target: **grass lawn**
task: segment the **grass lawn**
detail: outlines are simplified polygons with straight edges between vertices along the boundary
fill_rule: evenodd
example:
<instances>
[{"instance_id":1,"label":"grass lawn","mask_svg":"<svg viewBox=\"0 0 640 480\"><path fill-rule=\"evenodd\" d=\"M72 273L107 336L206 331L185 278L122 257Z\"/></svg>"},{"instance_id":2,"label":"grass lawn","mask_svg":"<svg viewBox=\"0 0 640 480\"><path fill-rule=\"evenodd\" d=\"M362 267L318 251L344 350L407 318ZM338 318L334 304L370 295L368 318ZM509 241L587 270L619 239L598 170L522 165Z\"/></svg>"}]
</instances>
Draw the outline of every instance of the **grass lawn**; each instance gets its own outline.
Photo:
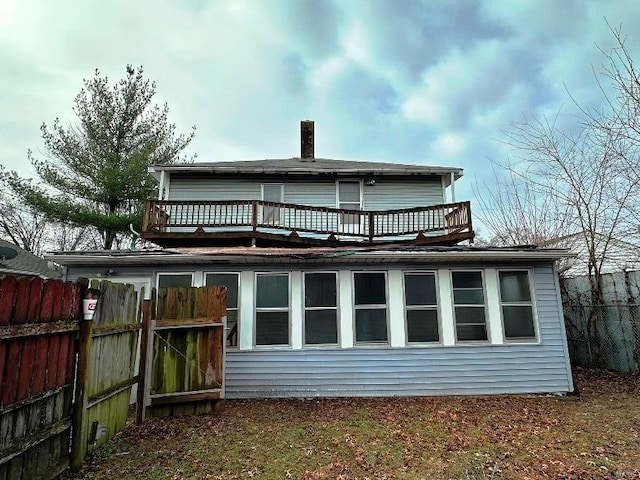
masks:
<instances>
[{"instance_id":1,"label":"grass lawn","mask_svg":"<svg viewBox=\"0 0 640 480\"><path fill-rule=\"evenodd\" d=\"M274 479L446 479L487 478L640 479L640 374L614 374L601 371L577 370L575 377L581 395L564 397L542 396L430 397L422 398L228 401L222 414L148 420L141 428L132 425L93 455L80 473L62 477L66 479L226 479L241 478Z\"/></svg>"}]
</instances>

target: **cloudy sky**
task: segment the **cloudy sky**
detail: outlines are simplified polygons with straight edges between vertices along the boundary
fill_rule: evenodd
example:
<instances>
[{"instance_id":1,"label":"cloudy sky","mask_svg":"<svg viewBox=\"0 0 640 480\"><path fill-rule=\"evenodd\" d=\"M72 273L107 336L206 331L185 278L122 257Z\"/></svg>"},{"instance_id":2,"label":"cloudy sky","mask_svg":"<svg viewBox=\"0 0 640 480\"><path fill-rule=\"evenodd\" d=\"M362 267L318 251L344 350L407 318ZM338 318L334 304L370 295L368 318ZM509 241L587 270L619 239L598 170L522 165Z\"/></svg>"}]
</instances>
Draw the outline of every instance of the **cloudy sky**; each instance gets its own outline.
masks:
<instances>
[{"instance_id":1,"label":"cloudy sky","mask_svg":"<svg viewBox=\"0 0 640 480\"><path fill-rule=\"evenodd\" d=\"M460 166L466 172L457 197L471 197L470 182L486 178L490 158L501 160L508 152L496 139L516 120L556 114L561 107L564 121L571 122L573 106L566 89L583 105L592 106L602 102L592 72L605 60L596 46L608 50L614 42L605 20L628 33L628 48L640 62L640 35L635 27L640 19L640 0L494 0L481 2L424 0L108 0L0 0L0 163L26 176L34 173L27 160L26 150L42 151L39 126L60 117L64 123L73 122L73 98L96 67L114 81L124 76L126 63L144 67L147 76L157 82L157 102L168 102L171 120L185 133L195 124L198 133L188 151L202 161L213 161L292 157L299 155L299 120L311 119L316 121L316 157Z\"/></svg>"}]
</instances>

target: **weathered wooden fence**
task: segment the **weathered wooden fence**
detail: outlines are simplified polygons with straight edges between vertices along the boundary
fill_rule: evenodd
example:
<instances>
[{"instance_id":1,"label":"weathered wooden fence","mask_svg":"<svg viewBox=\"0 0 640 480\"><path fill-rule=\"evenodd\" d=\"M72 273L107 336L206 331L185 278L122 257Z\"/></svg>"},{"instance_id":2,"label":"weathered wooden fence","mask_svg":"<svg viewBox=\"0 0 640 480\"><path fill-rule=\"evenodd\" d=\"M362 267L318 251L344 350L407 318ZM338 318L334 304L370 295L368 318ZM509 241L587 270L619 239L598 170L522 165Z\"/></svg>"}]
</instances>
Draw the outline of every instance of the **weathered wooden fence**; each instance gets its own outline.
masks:
<instances>
[{"instance_id":1,"label":"weathered wooden fence","mask_svg":"<svg viewBox=\"0 0 640 480\"><path fill-rule=\"evenodd\" d=\"M80 466L87 452L103 444L125 426L128 414L131 386L137 383L138 377L134 375L138 337L141 324L137 316L136 293L132 285L118 284L107 282L102 282L91 285L101 293L92 321L81 323L79 349L80 353L77 374L76 401L76 435L74 433L71 466L75 468Z\"/></svg>"},{"instance_id":2,"label":"weathered wooden fence","mask_svg":"<svg viewBox=\"0 0 640 480\"><path fill-rule=\"evenodd\" d=\"M82 299L87 283L65 283L61 281L6 277L0 281L0 480L50 479L69 466L79 467L88 449L100 444L124 427L128 409L129 389L137 379L133 375L133 366L138 330L141 323L136 322L136 301L133 287L105 282L94 285L102 293L93 321L82 321Z\"/></svg>"},{"instance_id":3,"label":"weathered wooden fence","mask_svg":"<svg viewBox=\"0 0 640 480\"><path fill-rule=\"evenodd\" d=\"M163 288L152 292L152 299L143 308L143 340L146 344L146 352L142 354L140 376L145 382L139 391L147 394L138 404L145 407L137 413L139 422L145 415L154 416L184 415L214 411L221 408L224 395L224 333L226 322L226 288L218 286L194 288Z\"/></svg>"},{"instance_id":4,"label":"weathered wooden fence","mask_svg":"<svg viewBox=\"0 0 640 480\"><path fill-rule=\"evenodd\" d=\"M69 466L69 446L72 415L73 378L76 354L76 333L78 329L82 290L76 284L25 278L5 277L0 282L0 475L1 480L51 478Z\"/></svg>"}]
</instances>

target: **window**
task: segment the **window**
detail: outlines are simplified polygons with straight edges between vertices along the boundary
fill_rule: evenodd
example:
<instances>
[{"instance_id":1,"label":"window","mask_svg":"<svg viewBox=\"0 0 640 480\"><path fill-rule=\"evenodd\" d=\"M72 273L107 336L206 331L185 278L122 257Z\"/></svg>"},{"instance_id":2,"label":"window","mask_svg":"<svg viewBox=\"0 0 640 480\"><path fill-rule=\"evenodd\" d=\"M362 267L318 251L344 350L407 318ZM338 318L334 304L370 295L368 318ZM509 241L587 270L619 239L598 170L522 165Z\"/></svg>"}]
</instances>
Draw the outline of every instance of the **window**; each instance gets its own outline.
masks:
<instances>
[{"instance_id":1,"label":"window","mask_svg":"<svg viewBox=\"0 0 640 480\"><path fill-rule=\"evenodd\" d=\"M255 345L289 345L289 273L256 273L256 282Z\"/></svg>"},{"instance_id":2,"label":"window","mask_svg":"<svg viewBox=\"0 0 640 480\"><path fill-rule=\"evenodd\" d=\"M229 347L238 347L238 273L207 273L205 276L205 286L221 285L227 288L227 321L226 344Z\"/></svg>"},{"instance_id":3,"label":"window","mask_svg":"<svg viewBox=\"0 0 640 480\"><path fill-rule=\"evenodd\" d=\"M338 209L355 210L362 210L361 199L361 186L360 181L338 181ZM360 215L352 214L340 214L340 224L344 226L349 226L360 225ZM360 233L358 228L352 227L352 229L348 229L347 233Z\"/></svg>"},{"instance_id":4,"label":"window","mask_svg":"<svg viewBox=\"0 0 640 480\"><path fill-rule=\"evenodd\" d=\"M500 294L505 340L518 340L523 339L530 340L536 338L533 311L533 306L531 298L529 275L529 271L524 270L520 271L499 271Z\"/></svg>"},{"instance_id":5,"label":"window","mask_svg":"<svg viewBox=\"0 0 640 480\"><path fill-rule=\"evenodd\" d=\"M262 200L266 202L276 202L281 203L283 200L283 184L262 184ZM281 219L281 208L274 206L264 206L262 213L262 223L271 224L279 224Z\"/></svg>"},{"instance_id":6,"label":"window","mask_svg":"<svg viewBox=\"0 0 640 480\"><path fill-rule=\"evenodd\" d=\"M317 273L304 273L304 299L305 303L304 324L304 345L331 344L338 344L337 311L337 275L333 272L321 272Z\"/></svg>"},{"instance_id":7,"label":"window","mask_svg":"<svg viewBox=\"0 0 640 480\"><path fill-rule=\"evenodd\" d=\"M354 273L355 321L355 337L356 343L386 343L388 339L387 324L386 283L386 275L382 272L363 272L361 273Z\"/></svg>"},{"instance_id":8,"label":"window","mask_svg":"<svg viewBox=\"0 0 640 480\"><path fill-rule=\"evenodd\" d=\"M436 283L435 273L404 273L404 280L405 308L407 337L407 343L439 342L439 333L437 304Z\"/></svg>"},{"instance_id":9,"label":"window","mask_svg":"<svg viewBox=\"0 0 640 480\"><path fill-rule=\"evenodd\" d=\"M187 288L192 286L192 280L193 276L192 273L158 273L158 288L181 287L187 287Z\"/></svg>"},{"instance_id":10,"label":"window","mask_svg":"<svg viewBox=\"0 0 640 480\"><path fill-rule=\"evenodd\" d=\"M486 341L488 337L486 325L484 291L482 273L478 271L454 271L452 275L453 292L455 313L456 331L456 337L458 341Z\"/></svg>"}]
</instances>

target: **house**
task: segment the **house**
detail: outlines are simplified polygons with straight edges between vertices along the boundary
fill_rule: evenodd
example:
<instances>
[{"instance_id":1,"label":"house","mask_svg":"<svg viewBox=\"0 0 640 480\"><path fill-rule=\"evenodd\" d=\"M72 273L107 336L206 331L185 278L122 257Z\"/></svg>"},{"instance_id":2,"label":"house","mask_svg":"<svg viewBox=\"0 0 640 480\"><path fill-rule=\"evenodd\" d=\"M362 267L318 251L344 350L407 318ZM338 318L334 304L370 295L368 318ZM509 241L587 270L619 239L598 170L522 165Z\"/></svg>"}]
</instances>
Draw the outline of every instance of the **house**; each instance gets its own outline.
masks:
<instances>
[{"instance_id":1,"label":"house","mask_svg":"<svg viewBox=\"0 0 640 480\"><path fill-rule=\"evenodd\" d=\"M6 275L51 278L61 278L61 271L53 267L44 259L29 252L6 240L0 239L0 279Z\"/></svg>"},{"instance_id":2,"label":"house","mask_svg":"<svg viewBox=\"0 0 640 480\"><path fill-rule=\"evenodd\" d=\"M470 204L455 200L455 183L464 173L458 168L359 162L315 158L313 152L313 122L302 122L301 158L155 166L150 171L159 181L160 198L147 202L142 237L158 246L132 251L58 252L49 257L67 268L68 278L100 275L157 287L223 285L227 286L226 398L374 396L551 392L565 393L573 390L555 263L566 252L558 249L520 248L479 248L459 243L473 239Z\"/></svg>"},{"instance_id":3,"label":"house","mask_svg":"<svg viewBox=\"0 0 640 480\"><path fill-rule=\"evenodd\" d=\"M601 273L605 274L633 270L640 270L640 245L596 232L593 236L594 251L597 259L601 264ZM588 232L579 232L548 240L539 246L547 248L563 248L569 250L570 256L562 262L562 267L565 277L575 277L588 275L588 259L589 251L586 238L592 238Z\"/></svg>"}]
</instances>

